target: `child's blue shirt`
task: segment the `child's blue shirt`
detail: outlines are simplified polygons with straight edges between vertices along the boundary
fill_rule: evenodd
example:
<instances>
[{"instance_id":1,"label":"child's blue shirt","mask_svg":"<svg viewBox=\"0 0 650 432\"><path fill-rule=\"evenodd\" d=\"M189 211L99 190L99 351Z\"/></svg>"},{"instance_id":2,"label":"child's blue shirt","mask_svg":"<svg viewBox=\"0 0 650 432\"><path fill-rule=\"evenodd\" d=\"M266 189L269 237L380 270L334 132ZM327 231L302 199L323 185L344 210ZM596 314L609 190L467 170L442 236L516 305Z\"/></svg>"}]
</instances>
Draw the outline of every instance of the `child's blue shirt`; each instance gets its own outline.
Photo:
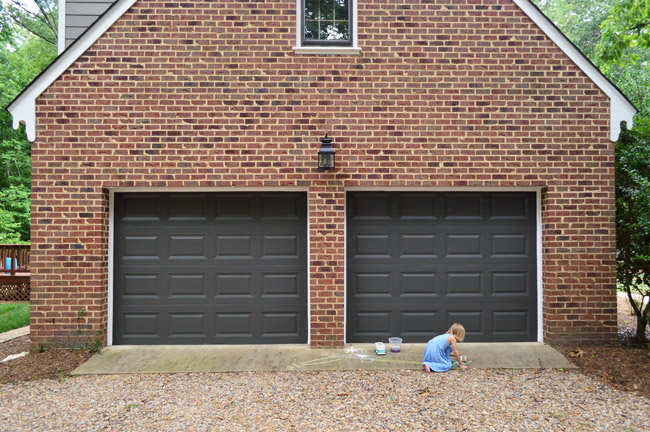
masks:
<instances>
[{"instance_id":1,"label":"child's blue shirt","mask_svg":"<svg viewBox=\"0 0 650 432\"><path fill-rule=\"evenodd\" d=\"M434 372L446 372L450 370L452 366L450 355L452 351L452 347L448 340L451 335L449 334L442 334L435 337L428 342L425 348L423 364L425 364L431 368Z\"/></svg>"}]
</instances>

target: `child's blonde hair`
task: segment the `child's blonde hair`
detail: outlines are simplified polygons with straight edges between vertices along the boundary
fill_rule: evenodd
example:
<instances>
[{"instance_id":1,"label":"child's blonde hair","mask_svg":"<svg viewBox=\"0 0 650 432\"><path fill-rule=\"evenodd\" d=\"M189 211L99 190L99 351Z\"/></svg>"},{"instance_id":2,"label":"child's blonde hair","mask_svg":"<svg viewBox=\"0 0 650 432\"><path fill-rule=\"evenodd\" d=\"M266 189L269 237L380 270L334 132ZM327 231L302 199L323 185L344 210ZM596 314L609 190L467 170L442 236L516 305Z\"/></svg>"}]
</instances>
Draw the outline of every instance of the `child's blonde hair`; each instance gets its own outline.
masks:
<instances>
[{"instance_id":1,"label":"child's blonde hair","mask_svg":"<svg viewBox=\"0 0 650 432\"><path fill-rule=\"evenodd\" d=\"M460 342L464 341L465 334L465 330L463 326L462 325L458 323L454 323L447 332L447 333L452 335Z\"/></svg>"}]
</instances>

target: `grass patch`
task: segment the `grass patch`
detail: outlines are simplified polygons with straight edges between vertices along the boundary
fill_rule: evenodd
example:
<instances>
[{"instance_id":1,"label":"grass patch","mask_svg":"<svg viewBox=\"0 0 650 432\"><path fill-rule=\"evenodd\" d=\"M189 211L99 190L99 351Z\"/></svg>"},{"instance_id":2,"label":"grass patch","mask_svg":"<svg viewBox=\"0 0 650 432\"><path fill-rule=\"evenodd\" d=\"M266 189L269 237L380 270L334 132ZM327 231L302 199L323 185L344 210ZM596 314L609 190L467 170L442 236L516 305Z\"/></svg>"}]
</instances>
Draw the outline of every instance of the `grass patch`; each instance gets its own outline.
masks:
<instances>
[{"instance_id":1,"label":"grass patch","mask_svg":"<svg viewBox=\"0 0 650 432\"><path fill-rule=\"evenodd\" d=\"M30 306L29 302L20 302L18 303L10 303L0 304L0 333L4 332L29 325L30 315Z\"/></svg>"}]
</instances>

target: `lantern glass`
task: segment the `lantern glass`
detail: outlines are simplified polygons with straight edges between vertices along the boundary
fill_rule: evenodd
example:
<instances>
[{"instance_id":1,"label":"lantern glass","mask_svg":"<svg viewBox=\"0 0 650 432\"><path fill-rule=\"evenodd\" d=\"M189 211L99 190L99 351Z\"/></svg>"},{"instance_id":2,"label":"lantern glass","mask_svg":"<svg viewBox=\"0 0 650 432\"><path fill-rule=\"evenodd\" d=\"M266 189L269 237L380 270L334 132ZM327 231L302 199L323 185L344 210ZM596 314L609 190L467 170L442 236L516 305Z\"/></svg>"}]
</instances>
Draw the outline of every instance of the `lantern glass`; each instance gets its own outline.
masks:
<instances>
[{"instance_id":1,"label":"lantern glass","mask_svg":"<svg viewBox=\"0 0 650 432\"><path fill-rule=\"evenodd\" d=\"M327 152L319 152L318 168L326 170L333 169L335 166L335 156L334 152L331 151Z\"/></svg>"}]
</instances>

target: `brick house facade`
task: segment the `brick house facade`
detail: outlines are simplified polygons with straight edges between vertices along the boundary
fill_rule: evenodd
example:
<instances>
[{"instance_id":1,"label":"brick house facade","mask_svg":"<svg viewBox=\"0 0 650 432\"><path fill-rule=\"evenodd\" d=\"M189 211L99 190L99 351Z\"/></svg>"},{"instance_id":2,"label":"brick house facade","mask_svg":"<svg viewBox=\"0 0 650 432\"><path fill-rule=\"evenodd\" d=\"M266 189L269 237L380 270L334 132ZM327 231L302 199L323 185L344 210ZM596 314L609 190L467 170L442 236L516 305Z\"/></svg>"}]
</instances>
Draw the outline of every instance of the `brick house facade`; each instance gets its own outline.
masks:
<instances>
[{"instance_id":1,"label":"brick house facade","mask_svg":"<svg viewBox=\"0 0 650 432\"><path fill-rule=\"evenodd\" d=\"M614 145L609 134L617 135L618 119L611 111L626 102L620 94L615 100L578 63L539 24L539 17L511 0L359 1L357 15L358 50L353 54L309 54L293 48L296 44L296 2L197 1L192 3L139 0L111 19L113 23L81 50L84 37L69 47L39 79L50 79L33 99L36 119L32 156L32 294L31 339L34 344L58 343L81 333L89 340L99 337L103 344L120 343L115 327L117 305L114 288L125 251L117 258L119 235L131 225L114 228L120 212L128 215L131 201L162 200L184 194L212 200L230 193L252 193L264 203L268 193L306 195L306 262L304 287L307 313L303 318L307 333L300 340L314 347L339 346L356 338L347 328L363 333L364 320L352 323L350 288L351 199L362 200L368 194L389 200L448 200L455 195L497 202L500 197L521 194L532 203L532 230L522 245L534 269L525 277L536 303L520 314L532 340L554 343L614 341L616 332L614 192ZM498 330L498 317L480 311L468 316L468 341L480 340L485 325ZM335 170L317 170L317 153L327 129L337 155ZM447 317L422 330L431 335L446 330ZM498 276L476 270L476 280L483 288ZM361 261L359 274L379 274L376 268ZM459 229L469 249L474 231ZM483 237L495 239L500 235L487 231ZM119 0L104 18L125 2Z\"/></svg>"}]
</instances>

